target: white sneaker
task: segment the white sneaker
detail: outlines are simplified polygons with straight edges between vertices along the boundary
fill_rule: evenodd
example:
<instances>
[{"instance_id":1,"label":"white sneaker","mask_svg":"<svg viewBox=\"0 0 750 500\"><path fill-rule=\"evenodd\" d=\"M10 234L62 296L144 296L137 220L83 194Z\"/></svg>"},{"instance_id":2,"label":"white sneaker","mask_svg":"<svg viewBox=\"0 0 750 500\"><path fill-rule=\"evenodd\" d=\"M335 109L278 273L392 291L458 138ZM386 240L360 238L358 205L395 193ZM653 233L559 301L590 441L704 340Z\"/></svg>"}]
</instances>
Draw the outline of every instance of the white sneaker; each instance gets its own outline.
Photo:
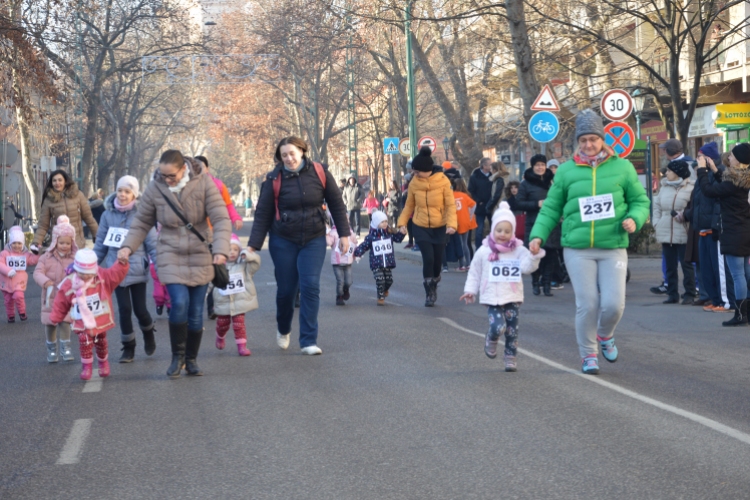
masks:
<instances>
[{"instance_id":1,"label":"white sneaker","mask_svg":"<svg viewBox=\"0 0 750 500\"><path fill-rule=\"evenodd\" d=\"M281 349L285 350L289 347L290 341L290 333L285 335L279 334L281 333L277 331L277 335L276 336L277 340L277 344Z\"/></svg>"},{"instance_id":2,"label":"white sneaker","mask_svg":"<svg viewBox=\"0 0 750 500\"><path fill-rule=\"evenodd\" d=\"M316 345L312 345L301 349L302 354L309 355L318 355L322 354L322 350L317 346Z\"/></svg>"}]
</instances>

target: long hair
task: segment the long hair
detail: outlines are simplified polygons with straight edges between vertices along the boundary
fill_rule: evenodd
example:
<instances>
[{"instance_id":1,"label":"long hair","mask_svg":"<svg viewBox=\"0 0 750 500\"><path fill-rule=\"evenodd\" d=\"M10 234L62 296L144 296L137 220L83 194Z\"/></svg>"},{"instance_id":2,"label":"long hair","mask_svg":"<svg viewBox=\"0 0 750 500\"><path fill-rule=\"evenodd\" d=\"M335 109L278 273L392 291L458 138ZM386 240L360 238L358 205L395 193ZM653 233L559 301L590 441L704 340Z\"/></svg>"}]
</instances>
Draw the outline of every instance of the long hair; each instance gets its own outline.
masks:
<instances>
[{"instance_id":1,"label":"long hair","mask_svg":"<svg viewBox=\"0 0 750 500\"><path fill-rule=\"evenodd\" d=\"M493 173L497 173L499 172L501 177L504 177L510 174L505 164L501 161L497 161L492 163L492 169Z\"/></svg>"},{"instance_id":2,"label":"long hair","mask_svg":"<svg viewBox=\"0 0 750 500\"><path fill-rule=\"evenodd\" d=\"M75 184L75 183L70 177L67 172L61 169L59 169L52 172L49 177L42 196L41 205L43 205L50 191L54 190L52 183L54 177L61 174L65 182L64 190L66 190Z\"/></svg>"},{"instance_id":3,"label":"long hair","mask_svg":"<svg viewBox=\"0 0 750 500\"><path fill-rule=\"evenodd\" d=\"M465 183L462 178L458 178L453 181L453 190L457 192L466 193L468 193L468 191Z\"/></svg>"},{"instance_id":4,"label":"long hair","mask_svg":"<svg viewBox=\"0 0 750 500\"><path fill-rule=\"evenodd\" d=\"M277 163L282 163L281 152L281 147L285 145L292 145L296 147L302 151L302 155L303 159L307 159L308 146L304 140L298 137L293 136L289 136L281 140L277 146L274 157Z\"/></svg>"},{"instance_id":5,"label":"long hair","mask_svg":"<svg viewBox=\"0 0 750 500\"><path fill-rule=\"evenodd\" d=\"M508 199L512 197L513 195L511 191L512 187L520 188L520 182L516 180L510 180L504 189L505 198Z\"/></svg>"}]
</instances>

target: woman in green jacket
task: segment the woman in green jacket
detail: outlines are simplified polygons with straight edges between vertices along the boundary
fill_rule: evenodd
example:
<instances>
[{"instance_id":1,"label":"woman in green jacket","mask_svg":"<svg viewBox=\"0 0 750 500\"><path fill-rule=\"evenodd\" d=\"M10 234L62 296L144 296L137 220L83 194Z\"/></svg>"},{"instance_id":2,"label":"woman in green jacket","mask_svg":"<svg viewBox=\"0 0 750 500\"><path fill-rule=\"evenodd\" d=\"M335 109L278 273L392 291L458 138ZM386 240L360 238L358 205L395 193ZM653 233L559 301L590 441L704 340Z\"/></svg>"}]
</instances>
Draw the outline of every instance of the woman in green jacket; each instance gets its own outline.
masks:
<instances>
[{"instance_id":1,"label":"woman in green jacket","mask_svg":"<svg viewBox=\"0 0 750 500\"><path fill-rule=\"evenodd\" d=\"M562 243L566 264L576 296L576 334L582 361L582 372L589 374L598 374L598 345L607 361L616 362L618 354L614 341L614 331L624 312L627 263L628 234L640 229L649 216L649 200L633 166L629 161L618 157L604 141L604 132L601 118L591 110L583 110L576 118L576 136L579 148L573 159L560 166L530 235L530 250L535 255L562 217Z\"/></svg>"}]
</instances>

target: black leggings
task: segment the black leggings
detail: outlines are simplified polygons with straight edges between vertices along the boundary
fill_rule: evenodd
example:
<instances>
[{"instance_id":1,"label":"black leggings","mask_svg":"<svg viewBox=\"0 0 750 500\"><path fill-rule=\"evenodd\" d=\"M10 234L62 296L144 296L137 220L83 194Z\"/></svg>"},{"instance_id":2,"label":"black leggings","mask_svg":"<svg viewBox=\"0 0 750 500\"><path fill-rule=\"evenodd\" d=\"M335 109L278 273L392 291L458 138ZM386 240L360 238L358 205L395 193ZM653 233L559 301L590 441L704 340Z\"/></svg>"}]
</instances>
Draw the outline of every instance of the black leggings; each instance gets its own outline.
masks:
<instances>
[{"instance_id":1,"label":"black leggings","mask_svg":"<svg viewBox=\"0 0 750 500\"><path fill-rule=\"evenodd\" d=\"M122 342L127 342L135 339L135 337L132 320L132 313L134 312L137 318L141 330L147 330L154 324L146 305L146 297L147 283L138 283L125 287L120 286L115 289L115 293L118 305L121 330L121 338Z\"/></svg>"},{"instance_id":2,"label":"black leggings","mask_svg":"<svg viewBox=\"0 0 750 500\"><path fill-rule=\"evenodd\" d=\"M442 260L445 244L435 244L428 242L418 242L417 243L422 256L423 264L423 278L439 278L442 268Z\"/></svg>"}]
</instances>

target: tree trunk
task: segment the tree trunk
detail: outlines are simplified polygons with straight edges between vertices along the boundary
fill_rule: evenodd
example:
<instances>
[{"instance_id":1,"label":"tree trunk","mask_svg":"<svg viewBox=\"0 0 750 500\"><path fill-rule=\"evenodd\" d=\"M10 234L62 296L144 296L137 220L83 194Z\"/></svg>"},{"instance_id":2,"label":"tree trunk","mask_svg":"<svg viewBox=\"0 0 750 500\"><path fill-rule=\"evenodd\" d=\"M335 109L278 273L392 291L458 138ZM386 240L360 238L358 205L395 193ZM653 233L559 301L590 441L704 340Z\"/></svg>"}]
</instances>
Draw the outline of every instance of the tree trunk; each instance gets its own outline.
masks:
<instances>
[{"instance_id":1,"label":"tree trunk","mask_svg":"<svg viewBox=\"0 0 750 500\"><path fill-rule=\"evenodd\" d=\"M38 214L40 207L37 206L37 201L40 197L40 189L34 177L33 171L30 159L30 149L29 149L31 138L28 123L20 106L15 108L20 141L22 162L22 174L29 193L30 203L32 211L31 216L34 220L38 220ZM15 67L12 71L13 84L16 88L17 95L22 95L21 92L19 78Z\"/></svg>"},{"instance_id":2,"label":"tree trunk","mask_svg":"<svg viewBox=\"0 0 750 500\"><path fill-rule=\"evenodd\" d=\"M519 87L519 91L524 105L523 116L527 126L533 114L530 108L540 92L540 87L535 72L532 50L529 41L523 0L506 0L506 9ZM531 143L536 149L539 145L535 143Z\"/></svg>"}]
</instances>

